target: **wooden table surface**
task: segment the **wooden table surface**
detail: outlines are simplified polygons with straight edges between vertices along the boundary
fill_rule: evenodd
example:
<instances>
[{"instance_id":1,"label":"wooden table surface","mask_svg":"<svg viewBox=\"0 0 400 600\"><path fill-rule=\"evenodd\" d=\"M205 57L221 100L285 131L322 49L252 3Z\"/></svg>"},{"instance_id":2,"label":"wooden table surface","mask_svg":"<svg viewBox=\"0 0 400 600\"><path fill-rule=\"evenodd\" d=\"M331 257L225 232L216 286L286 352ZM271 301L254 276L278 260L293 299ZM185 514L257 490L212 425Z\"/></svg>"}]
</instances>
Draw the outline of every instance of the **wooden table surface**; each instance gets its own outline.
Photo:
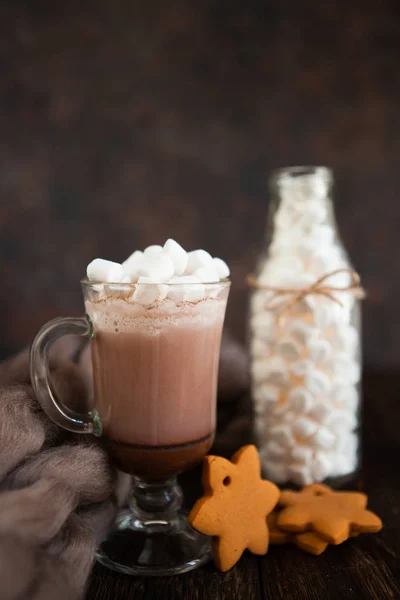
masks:
<instances>
[{"instance_id":1,"label":"wooden table surface","mask_svg":"<svg viewBox=\"0 0 400 600\"><path fill-rule=\"evenodd\" d=\"M124 599L145 600L236 600L281 600L351 600L383 600L400 598L400 372L368 372L364 378L363 467L360 475L353 485L369 494L369 507L383 518L385 528L378 534L361 536L336 547L331 546L319 557L311 556L294 547L270 547L266 556L258 557L246 553L235 567L226 574L221 574L211 564L190 573L174 577L154 578L132 578L114 573L98 565L94 567L87 595L87 600L120 600ZM194 492L190 484L193 479L193 473L182 482Z\"/></svg>"}]
</instances>

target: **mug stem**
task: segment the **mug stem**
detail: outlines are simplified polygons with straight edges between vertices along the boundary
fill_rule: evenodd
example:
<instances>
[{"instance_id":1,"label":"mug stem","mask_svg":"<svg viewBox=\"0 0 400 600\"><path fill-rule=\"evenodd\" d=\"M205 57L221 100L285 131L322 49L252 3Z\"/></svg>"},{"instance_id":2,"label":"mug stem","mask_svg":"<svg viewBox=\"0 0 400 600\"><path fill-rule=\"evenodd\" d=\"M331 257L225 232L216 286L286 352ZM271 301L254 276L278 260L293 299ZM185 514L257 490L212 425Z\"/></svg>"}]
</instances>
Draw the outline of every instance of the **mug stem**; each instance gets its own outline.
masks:
<instances>
[{"instance_id":1,"label":"mug stem","mask_svg":"<svg viewBox=\"0 0 400 600\"><path fill-rule=\"evenodd\" d=\"M133 575L153 576L178 574L192 570L209 561L211 557L211 539L196 532L187 522L186 514L180 510L182 502L182 491L175 477L163 482L149 483L135 477L128 509L123 510L118 514L114 527L97 551L97 560L102 564L118 572Z\"/></svg>"},{"instance_id":2,"label":"mug stem","mask_svg":"<svg viewBox=\"0 0 400 600\"><path fill-rule=\"evenodd\" d=\"M130 502L130 508L135 514L144 518L164 518L169 519L178 512L182 505L182 491L175 477L164 482L150 483L135 477Z\"/></svg>"}]
</instances>

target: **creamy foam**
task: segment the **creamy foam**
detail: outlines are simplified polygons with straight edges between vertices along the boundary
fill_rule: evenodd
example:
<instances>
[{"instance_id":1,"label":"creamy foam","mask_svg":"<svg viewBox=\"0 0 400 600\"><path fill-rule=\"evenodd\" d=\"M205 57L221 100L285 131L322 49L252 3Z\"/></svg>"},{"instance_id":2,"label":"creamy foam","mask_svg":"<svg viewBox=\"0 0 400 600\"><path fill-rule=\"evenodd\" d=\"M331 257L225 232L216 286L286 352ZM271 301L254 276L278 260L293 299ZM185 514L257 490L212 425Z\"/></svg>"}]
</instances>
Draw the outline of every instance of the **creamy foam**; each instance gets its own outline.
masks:
<instances>
[{"instance_id":1,"label":"creamy foam","mask_svg":"<svg viewBox=\"0 0 400 600\"><path fill-rule=\"evenodd\" d=\"M93 323L95 330L98 328L104 331L119 333L139 330L147 330L149 334L153 335L164 328L181 326L200 327L209 326L223 320L226 301L220 299L208 298L196 303L182 302L178 304L168 298L148 307L133 302L120 297L109 297L95 301L87 301L85 305L86 311Z\"/></svg>"}]
</instances>

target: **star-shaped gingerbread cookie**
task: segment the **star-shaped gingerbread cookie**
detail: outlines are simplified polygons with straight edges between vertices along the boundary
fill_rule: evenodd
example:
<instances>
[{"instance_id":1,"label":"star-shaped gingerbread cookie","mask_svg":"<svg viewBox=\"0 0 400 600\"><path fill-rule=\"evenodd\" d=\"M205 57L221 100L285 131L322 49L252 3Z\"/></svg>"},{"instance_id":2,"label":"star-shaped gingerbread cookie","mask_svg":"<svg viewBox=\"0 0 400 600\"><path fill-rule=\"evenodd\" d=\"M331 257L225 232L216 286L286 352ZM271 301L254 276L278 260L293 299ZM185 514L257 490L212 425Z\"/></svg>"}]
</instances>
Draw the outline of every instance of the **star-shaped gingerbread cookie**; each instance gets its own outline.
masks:
<instances>
[{"instance_id":1,"label":"star-shaped gingerbread cookie","mask_svg":"<svg viewBox=\"0 0 400 600\"><path fill-rule=\"evenodd\" d=\"M328 542L312 531L301 533L290 533L279 528L277 524L278 516L279 512L273 511L267 516L267 521L269 532L270 544L275 545L294 544L299 548L307 552L315 555L319 555L325 551L329 545ZM358 533L351 532L349 537L355 537L359 535Z\"/></svg>"},{"instance_id":2,"label":"star-shaped gingerbread cookie","mask_svg":"<svg viewBox=\"0 0 400 600\"><path fill-rule=\"evenodd\" d=\"M204 458L202 482L205 494L198 500L189 515L188 522L198 531L206 535L213 536L213 555L216 566L222 571L227 571L239 560L245 549L260 555L267 553L269 538L266 518L276 505L279 497L279 490L273 483L261 479L260 462L256 446L251 445L241 448L230 461L218 456L208 456Z\"/></svg>"},{"instance_id":3,"label":"star-shaped gingerbread cookie","mask_svg":"<svg viewBox=\"0 0 400 600\"><path fill-rule=\"evenodd\" d=\"M312 531L316 533L323 539L332 544L340 544L350 536L350 532L359 533L374 533L382 529L382 522L377 515L366 509L367 498L365 494L357 492L336 492L323 484L313 484L306 487L301 492L285 491L281 492L279 504L285 507L279 514L277 520L277 526L281 529L295 533L299 532Z\"/></svg>"}]
</instances>

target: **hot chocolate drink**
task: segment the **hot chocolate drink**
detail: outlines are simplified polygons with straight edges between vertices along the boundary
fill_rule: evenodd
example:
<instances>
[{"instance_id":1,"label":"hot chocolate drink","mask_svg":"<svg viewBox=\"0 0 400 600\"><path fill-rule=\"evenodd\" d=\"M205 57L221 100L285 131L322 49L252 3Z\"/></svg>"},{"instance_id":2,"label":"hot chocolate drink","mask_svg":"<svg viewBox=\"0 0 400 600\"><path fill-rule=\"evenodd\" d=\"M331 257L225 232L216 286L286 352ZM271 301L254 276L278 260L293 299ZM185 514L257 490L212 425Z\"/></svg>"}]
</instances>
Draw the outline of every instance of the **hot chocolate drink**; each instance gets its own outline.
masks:
<instances>
[{"instance_id":1,"label":"hot chocolate drink","mask_svg":"<svg viewBox=\"0 0 400 600\"><path fill-rule=\"evenodd\" d=\"M86 301L86 310L93 323L95 333L92 342L92 353L96 408L102 421L104 442L115 464L122 470L148 480L162 480L183 471L200 461L211 446L215 430L215 404L220 343L226 303L227 289L224 297L214 298L208 297L196 303L182 302L178 305L169 298L147 307L126 301L123 297L108 297L95 301Z\"/></svg>"},{"instance_id":2,"label":"hot chocolate drink","mask_svg":"<svg viewBox=\"0 0 400 600\"><path fill-rule=\"evenodd\" d=\"M118 515L113 529L97 551L97 559L103 564L125 574L146 575L172 575L189 571L210 559L210 540L189 527L185 513L181 510L182 494L175 476L201 461L211 446L215 431L217 378L222 328L230 285L228 264L200 248L189 252L172 239L168 239L163 246L155 245L134 252L122 264L96 257L87 267L87 279L81 281L86 311L85 317L56 319L43 327L32 344L30 372L33 389L46 413L62 427L74 432L100 435L109 455L120 469L135 476L128 504ZM52 344L65 334L88 336L91 342L94 390L94 407L85 413L68 410L59 401L48 380L48 354Z\"/></svg>"}]
</instances>

